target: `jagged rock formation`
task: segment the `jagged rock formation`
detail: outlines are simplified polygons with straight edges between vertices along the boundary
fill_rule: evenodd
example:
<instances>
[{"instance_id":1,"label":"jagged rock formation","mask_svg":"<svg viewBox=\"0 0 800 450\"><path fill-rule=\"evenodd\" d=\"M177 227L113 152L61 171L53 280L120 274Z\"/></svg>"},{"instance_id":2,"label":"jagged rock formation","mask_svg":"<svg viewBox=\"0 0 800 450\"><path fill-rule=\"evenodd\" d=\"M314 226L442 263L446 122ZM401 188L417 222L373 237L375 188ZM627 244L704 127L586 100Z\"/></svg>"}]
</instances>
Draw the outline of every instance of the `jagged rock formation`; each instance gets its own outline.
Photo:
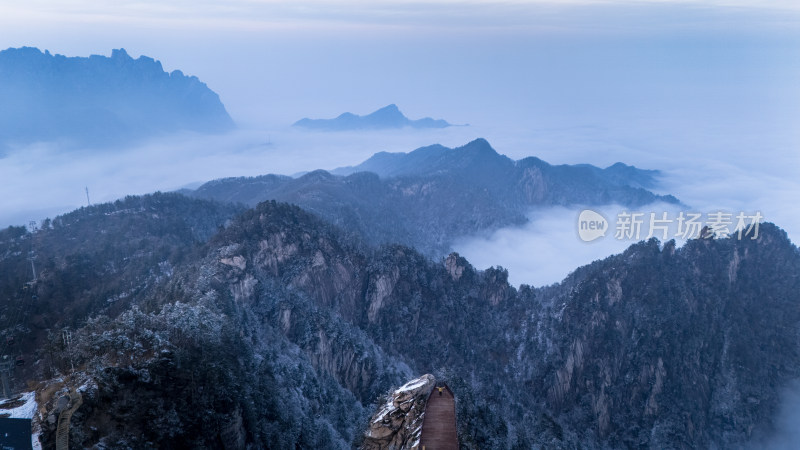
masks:
<instances>
[{"instance_id":1,"label":"jagged rock formation","mask_svg":"<svg viewBox=\"0 0 800 450\"><path fill-rule=\"evenodd\" d=\"M252 206L264 200L285 201L299 205L343 229L352 230L372 245L398 243L413 247L431 257L438 258L449 253L454 239L507 226L524 224L533 208L556 205L598 205L616 203L633 207L657 201L677 203L675 197L655 195L641 187L654 185L658 173L619 164L603 169L588 165L568 166L552 166L536 158L514 161L498 153L482 138L452 150L441 146L424 147L407 154L378 154L359 167L339 171L350 175L336 176L324 171L314 171L298 178L270 175L248 178L221 179L204 184L190 195L222 201L239 202ZM630 175L631 184L627 184L621 174ZM376 170L380 176L362 170Z\"/></svg>"},{"instance_id":2,"label":"jagged rock formation","mask_svg":"<svg viewBox=\"0 0 800 450\"><path fill-rule=\"evenodd\" d=\"M85 147L124 143L161 133L188 130L202 132L220 132L232 129L233 122L216 94L195 77L184 75L181 71L165 72L160 62L145 56L133 59L122 49L113 50L111 56L69 57L42 52L37 48L23 47L0 51L0 102L4 106L0 111L0 145L8 148L39 141L53 141Z\"/></svg>"},{"instance_id":3,"label":"jagged rock formation","mask_svg":"<svg viewBox=\"0 0 800 450\"><path fill-rule=\"evenodd\" d=\"M346 112L333 119L314 119L304 118L294 123L292 126L316 130L335 131L372 129L387 129L408 127L413 128L444 128L452 126L444 120L427 117L416 120L408 119L395 104L390 104L367 115L361 116Z\"/></svg>"},{"instance_id":4,"label":"jagged rock formation","mask_svg":"<svg viewBox=\"0 0 800 450\"><path fill-rule=\"evenodd\" d=\"M419 373L433 373L456 393L459 440L464 448L622 448L737 448L772 430L783 387L800 377L800 252L776 226L762 223L758 239L697 239L680 248L653 240L635 244L623 253L578 269L560 284L545 288L511 287L504 269L477 270L457 254L435 262L404 246L370 247L296 207L267 201L227 221L217 205L171 194L77 210L34 235L16 228L0 232L1 292L13 296L20 292L30 263L22 252L34 241L42 266L37 302L3 302L3 330L12 329L30 363L14 372L16 381L55 379L70 371L70 362L94 381L73 417L72 447L126 446L213 447L224 441L269 448L347 448L362 444L369 413L387 401L379 395ZM220 214L220 228L203 221L199 237L216 228L210 239L196 241L190 252L180 252L192 226L172 237L162 225L193 209ZM73 329L72 348L66 349L55 331L68 324ZM95 265L89 253L117 256ZM51 430L43 430L42 441L54 440ZM24 318L14 327L7 323L16 316Z\"/></svg>"},{"instance_id":5,"label":"jagged rock formation","mask_svg":"<svg viewBox=\"0 0 800 450\"><path fill-rule=\"evenodd\" d=\"M361 450L415 450L419 449L419 444L426 402L436 382L434 375L427 374L410 381L391 393L382 406L371 416Z\"/></svg>"}]
</instances>

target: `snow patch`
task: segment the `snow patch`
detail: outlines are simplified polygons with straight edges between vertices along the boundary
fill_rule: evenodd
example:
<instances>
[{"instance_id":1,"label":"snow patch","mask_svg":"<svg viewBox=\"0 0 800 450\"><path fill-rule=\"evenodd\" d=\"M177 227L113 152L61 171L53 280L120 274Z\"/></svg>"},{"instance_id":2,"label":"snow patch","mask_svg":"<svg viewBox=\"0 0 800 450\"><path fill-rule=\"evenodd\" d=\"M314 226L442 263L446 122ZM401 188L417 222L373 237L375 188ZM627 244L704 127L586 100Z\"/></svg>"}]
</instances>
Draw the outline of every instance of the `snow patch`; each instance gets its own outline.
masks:
<instances>
[{"instance_id":1,"label":"snow patch","mask_svg":"<svg viewBox=\"0 0 800 450\"><path fill-rule=\"evenodd\" d=\"M428 381L423 378L418 378L407 383L398 389L396 392L400 393L401 392L405 392L420 388Z\"/></svg>"},{"instance_id":2,"label":"snow patch","mask_svg":"<svg viewBox=\"0 0 800 450\"><path fill-rule=\"evenodd\" d=\"M381 410L374 421L371 423L377 423L383 420L384 417L392 412L396 409L393 404L393 400L390 400Z\"/></svg>"},{"instance_id":3,"label":"snow patch","mask_svg":"<svg viewBox=\"0 0 800 450\"><path fill-rule=\"evenodd\" d=\"M0 415L9 414L8 418L14 418L33 419L37 406L35 399L35 392L29 392L21 395L19 398L10 400L6 403L15 403L19 401L25 402L20 406L9 409L2 408L0 404Z\"/></svg>"},{"instance_id":4,"label":"snow patch","mask_svg":"<svg viewBox=\"0 0 800 450\"><path fill-rule=\"evenodd\" d=\"M28 392L7 401L3 404L15 404L23 401L22 405L12 408L3 408L3 405L0 405L0 416L7 416L8 418L23 419L30 419L35 422L34 418L38 407L35 397L35 392ZM39 439L40 429L37 423L33 423L33 428L31 436L31 441L33 450L43 450Z\"/></svg>"}]
</instances>

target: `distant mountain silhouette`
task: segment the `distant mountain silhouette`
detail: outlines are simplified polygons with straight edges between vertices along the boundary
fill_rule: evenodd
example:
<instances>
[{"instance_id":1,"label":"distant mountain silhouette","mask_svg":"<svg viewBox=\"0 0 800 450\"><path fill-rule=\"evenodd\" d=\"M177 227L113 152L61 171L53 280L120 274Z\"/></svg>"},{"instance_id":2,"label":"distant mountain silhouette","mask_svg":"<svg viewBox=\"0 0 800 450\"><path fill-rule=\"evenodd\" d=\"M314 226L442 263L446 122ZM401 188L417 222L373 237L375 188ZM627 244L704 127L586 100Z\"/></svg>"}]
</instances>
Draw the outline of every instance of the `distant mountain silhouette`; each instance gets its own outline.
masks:
<instances>
[{"instance_id":1,"label":"distant mountain silhouette","mask_svg":"<svg viewBox=\"0 0 800 450\"><path fill-rule=\"evenodd\" d=\"M409 119L401 112L395 104L391 104L365 116L361 116L346 112L333 119L316 119L304 118L296 122L293 126L317 130L336 131L367 129L387 129L408 127L415 128L444 128L452 125L441 119L434 119L427 117L416 120Z\"/></svg>"},{"instance_id":2,"label":"distant mountain silhouette","mask_svg":"<svg viewBox=\"0 0 800 450\"><path fill-rule=\"evenodd\" d=\"M168 73L164 71L160 62L145 56L134 59L123 49L113 50L111 56L68 57L29 47L0 50L0 145L25 144L38 141L66 141L82 146L98 146L124 142L160 133L184 130L207 132L219 132L231 129L234 125L217 94L194 76L187 76L178 70Z\"/></svg>"},{"instance_id":3,"label":"distant mountain silhouette","mask_svg":"<svg viewBox=\"0 0 800 450\"><path fill-rule=\"evenodd\" d=\"M436 257L446 254L455 238L527 222L526 214L536 207L553 206L620 204L633 207L658 201L679 203L675 197L657 195L641 186L655 184L658 173L621 164L602 169L589 165L551 165L535 157L515 161L496 152L485 139L477 139L461 147L452 149L439 145L420 148L407 154L379 153L359 166L334 170L335 175L319 169L296 178L277 175L267 175L251 178L229 178L208 182L194 191L186 191L187 195L253 206L265 200L277 200L296 204L342 228L362 235L371 244L399 243L415 247L429 256ZM627 183L621 172L629 173L632 183Z\"/></svg>"},{"instance_id":4,"label":"distant mountain silhouette","mask_svg":"<svg viewBox=\"0 0 800 450\"><path fill-rule=\"evenodd\" d=\"M456 173L484 178L489 171L498 172L499 176L507 177L514 168L536 168L551 178L558 178L565 183L601 183L614 186L627 186L648 189L656 186L660 171L641 169L618 162L604 169L587 164L553 166L535 157L528 157L516 162L503 155L499 155L485 139L479 138L464 146L453 149L437 144L420 148L408 153L397 153L381 152L377 153L359 165L343 167L332 170L332 174L345 176L358 172L372 172L383 178L418 176L431 176L439 174Z\"/></svg>"}]
</instances>

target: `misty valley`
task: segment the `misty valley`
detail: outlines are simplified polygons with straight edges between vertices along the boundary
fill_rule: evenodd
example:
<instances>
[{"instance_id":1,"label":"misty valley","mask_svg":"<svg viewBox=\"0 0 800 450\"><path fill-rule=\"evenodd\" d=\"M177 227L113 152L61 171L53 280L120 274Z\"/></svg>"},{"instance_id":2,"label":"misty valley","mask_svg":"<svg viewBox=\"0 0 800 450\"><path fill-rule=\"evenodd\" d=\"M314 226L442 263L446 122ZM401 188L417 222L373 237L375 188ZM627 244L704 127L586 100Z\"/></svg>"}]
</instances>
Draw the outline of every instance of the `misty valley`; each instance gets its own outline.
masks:
<instances>
[{"instance_id":1,"label":"misty valley","mask_svg":"<svg viewBox=\"0 0 800 450\"><path fill-rule=\"evenodd\" d=\"M609 145L596 129L538 128L520 112L522 127L481 125L486 109L456 95L449 110L418 100L405 114L388 87L365 102L306 103L301 114L275 92L259 108L275 110L281 121L268 127L252 117L228 109L224 77L187 75L200 68L191 57L159 60L119 48L107 55L66 56L29 45L0 50L0 173L4 179L0 241L0 445L17 449L356 449L369 450L800 448L796 427L800 373L800 259L794 209L784 203L796 185L781 174L732 187L720 185L742 169L735 149L715 155L687 147L676 157L627 136ZM466 57L457 49L446 55L422 58L424 70ZM347 94L376 89L365 76L359 83L336 85ZM269 70L306 80L303 70L275 63ZM650 126L620 112L625 130ZM234 8L213 10L222 23L238 14ZM550 110L567 123L584 112ZM670 145L683 130L652 135ZM512 81L499 70L485 86ZM463 67L446 78L458 88ZM590 149L569 154L569 142ZM784 154L772 168L794 160Z\"/></svg>"}]
</instances>

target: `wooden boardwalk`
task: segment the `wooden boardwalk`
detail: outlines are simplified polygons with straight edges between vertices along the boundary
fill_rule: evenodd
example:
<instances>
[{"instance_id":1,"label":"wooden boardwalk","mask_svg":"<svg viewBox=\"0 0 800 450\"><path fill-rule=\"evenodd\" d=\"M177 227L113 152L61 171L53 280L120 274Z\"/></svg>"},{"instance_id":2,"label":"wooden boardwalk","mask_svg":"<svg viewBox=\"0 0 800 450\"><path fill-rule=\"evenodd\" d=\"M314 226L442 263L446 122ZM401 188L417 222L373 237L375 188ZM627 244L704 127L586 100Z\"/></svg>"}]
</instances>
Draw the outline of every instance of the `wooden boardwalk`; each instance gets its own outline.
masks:
<instances>
[{"instance_id":1,"label":"wooden boardwalk","mask_svg":"<svg viewBox=\"0 0 800 450\"><path fill-rule=\"evenodd\" d=\"M458 440L456 428L455 407L454 395L446 386L440 396L437 386L435 387L428 400L425 411L420 442L419 449L424 450L458 450Z\"/></svg>"}]
</instances>

